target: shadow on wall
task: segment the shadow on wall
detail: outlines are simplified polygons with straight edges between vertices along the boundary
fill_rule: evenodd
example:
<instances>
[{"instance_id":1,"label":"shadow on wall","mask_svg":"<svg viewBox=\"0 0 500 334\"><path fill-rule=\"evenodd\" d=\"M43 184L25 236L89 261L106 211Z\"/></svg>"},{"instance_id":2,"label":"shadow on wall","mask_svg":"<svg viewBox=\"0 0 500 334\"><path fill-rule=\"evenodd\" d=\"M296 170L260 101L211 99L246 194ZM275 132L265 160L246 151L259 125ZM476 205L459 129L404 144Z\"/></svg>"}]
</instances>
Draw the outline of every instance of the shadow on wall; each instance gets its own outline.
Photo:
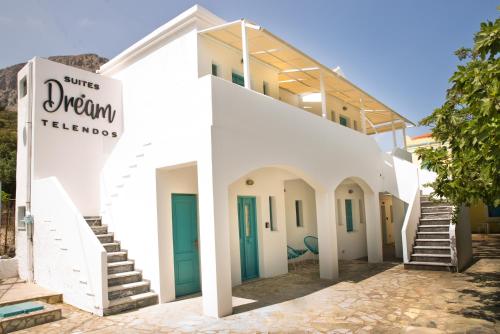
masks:
<instances>
[{"instance_id":1,"label":"shadow on wall","mask_svg":"<svg viewBox=\"0 0 500 334\"><path fill-rule=\"evenodd\" d=\"M298 264L295 269L290 270L288 274L266 279L253 280L233 288L233 297L241 298L233 308L233 313L240 313L250 311L259 308L303 297L342 282L358 283L393 267L398 264L392 263L369 263L365 261L355 260L351 261L340 261L340 277L338 281L320 279L319 274L319 264L308 261Z\"/></svg>"}]
</instances>

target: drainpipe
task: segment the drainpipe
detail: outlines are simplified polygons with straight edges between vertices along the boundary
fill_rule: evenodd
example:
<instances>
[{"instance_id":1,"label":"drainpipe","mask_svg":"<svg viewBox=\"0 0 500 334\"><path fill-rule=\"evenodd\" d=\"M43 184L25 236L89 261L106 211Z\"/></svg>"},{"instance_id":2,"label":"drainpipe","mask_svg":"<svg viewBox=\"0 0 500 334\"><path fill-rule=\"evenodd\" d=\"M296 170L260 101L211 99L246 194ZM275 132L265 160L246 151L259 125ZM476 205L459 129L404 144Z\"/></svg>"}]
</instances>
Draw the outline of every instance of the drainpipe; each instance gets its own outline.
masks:
<instances>
[{"instance_id":1,"label":"drainpipe","mask_svg":"<svg viewBox=\"0 0 500 334\"><path fill-rule=\"evenodd\" d=\"M26 129L26 151L27 156L26 181L26 197L25 202L26 208L25 217L24 217L27 235L27 264L29 269L28 278L29 283L34 281L34 272L33 249L33 236L34 232L33 219L31 212L31 199L32 169L32 126L33 104L33 62L30 60L28 71L28 95L28 110L25 127Z\"/></svg>"}]
</instances>

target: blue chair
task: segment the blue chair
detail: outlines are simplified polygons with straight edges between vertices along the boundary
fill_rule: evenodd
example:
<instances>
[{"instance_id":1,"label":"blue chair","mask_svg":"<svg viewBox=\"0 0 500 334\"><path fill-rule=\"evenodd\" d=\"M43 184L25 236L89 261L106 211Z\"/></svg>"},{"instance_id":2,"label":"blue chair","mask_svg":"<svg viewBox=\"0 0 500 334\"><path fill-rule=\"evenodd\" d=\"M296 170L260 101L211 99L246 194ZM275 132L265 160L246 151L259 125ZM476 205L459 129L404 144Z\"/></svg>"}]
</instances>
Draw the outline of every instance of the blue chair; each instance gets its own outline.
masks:
<instances>
[{"instance_id":1,"label":"blue chair","mask_svg":"<svg viewBox=\"0 0 500 334\"><path fill-rule=\"evenodd\" d=\"M306 236L304 239L304 243L306 247L309 251L315 255L318 255L319 253L318 242L318 238L314 236Z\"/></svg>"},{"instance_id":2,"label":"blue chair","mask_svg":"<svg viewBox=\"0 0 500 334\"><path fill-rule=\"evenodd\" d=\"M307 252L307 249L295 249L289 246L287 246L288 261L289 260L297 258Z\"/></svg>"},{"instance_id":3,"label":"blue chair","mask_svg":"<svg viewBox=\"0 0 500 334\"><path fill-rule=\"evenodd\" d=\"M308 251L306 250L308 249L295 249L289 246L287 246L287 250L288 260L294 259L299 257ZM296 270L296 264L297 263L293 262L294 267Z\"/></svg>"}]
</instances>

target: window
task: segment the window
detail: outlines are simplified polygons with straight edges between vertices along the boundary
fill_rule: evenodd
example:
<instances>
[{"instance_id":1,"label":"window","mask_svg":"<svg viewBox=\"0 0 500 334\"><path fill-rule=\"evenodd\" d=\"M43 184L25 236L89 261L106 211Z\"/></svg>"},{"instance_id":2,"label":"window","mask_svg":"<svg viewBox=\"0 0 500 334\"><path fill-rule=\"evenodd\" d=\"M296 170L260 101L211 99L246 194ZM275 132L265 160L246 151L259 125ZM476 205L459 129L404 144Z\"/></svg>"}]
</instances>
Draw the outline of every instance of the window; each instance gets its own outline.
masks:
<instances>
[{"instance_id":1,"label":"window","mask_svg":"<svg viewBox=\"0 0 500 334\"><path fill-rule=\"evenodd\" d=\"M19 83L19 92L20 98L22 98L27 95L27 80L26 76L24 76Z\"/></svg>"},{"instance_id":2,"label":"window","mask_svg":"<svg viewBox=\"0 0 500 334\"><path fill-rule=\"evenodd\" d=\"M269 84L265 81L263 81L263 85L262 90L263 88L263 94L268 96L269 94Z\"/></svg>"},{"instance_id":3,"label":"window","mask_svg":"<svg viewBox=\"0 0 500 334\"><path fill-rule=\"evenodd\" d=\"M270 227L271 231L277 231L276 210L276 200L274 196L269 196L269 211Z\"/></svg>"},{"instance_id":4,"label":"window","mask_svg":"<svg viewBox=\"0 0 500 334\"><path fill-rule=\"evenodd\" d=\"M238 85L243 86L244 86L244 79L243 75L237 74L239 73L232 72L232 82Z\"/></svg>"},{"instance_id":5,"label":"window","mask_svg":"<svg viewBox=\"0 0 500 334\"><path fill-rule=\"evenodd\" d=\"M344 126L349 127L348 122L348 118L344 117L345 116L340 116L339 119L339 123Z\"/></svg>"},{"instance_id":6,"label":"window","mask_svg":"<svg viewBox=\"0 0 500 334\"><path fill-rule=\"evenodd\" d=\"M18 209L18 230L26 230L26 224L25 220L26 214L26 207L24 206L19 206Z\"/></svg>"},{"instance_id":7,"label":"window","mask_svg":"<svg viewBox=\"0 0 500 334\"><path fill-rule=\"evenodd\" d=\"M500 206L495 207L493 206L488 206L488 217L500 217Z\"/></svg>"},{"instance_id":8,"label":"window","mask_svg":"<svg viewBox=\"0 0 500 334\"><path fill-rule=\"evenodd\" d=\"M353 128L354 130L358 130L357 121L355 120L353 120Z\"/></svg>"},{"instance_id":9,"label":"window","mask_svg":"<svg viewBox=\"0 0 500 334\"><path fill-rule=\"evenodd\" d=\"M299 227L303 227L303 212L302 201L300 200L296 200L295 203L296 222L296 226Z\"/></svg>"},{"instance_id":10,"label":"window","mask_svg":"<svg viewBox=\"0 0 500 334\"><path fill-rule=\"evenodd\" d=\"M352 200L350 199L346 199L345 202L345 206L346 224L346 228L347 232L352 232L354 231L353 226L352 204Z\"/></svg>"},{"instance_id":11,"label":"window","mask_svg":"<svg viewBox=\"0 0 500 334\"><path fill-rule=\"evenodd\" d=\"M332 110L330 111L331 115L331 120L334 122L336 122L336 116L334 111Z\"/></svg>"},{"instance_id":12,"label":"window","mask_svg":"<svg viewBox=\"0 0 500 334\"><path fill-rule=\"evenodd\" d=\"M217 64L213 63L212 64L212 75L215 76L219 76L220 72L219 74L219 66Z\"/></svg>"}]
</instances>

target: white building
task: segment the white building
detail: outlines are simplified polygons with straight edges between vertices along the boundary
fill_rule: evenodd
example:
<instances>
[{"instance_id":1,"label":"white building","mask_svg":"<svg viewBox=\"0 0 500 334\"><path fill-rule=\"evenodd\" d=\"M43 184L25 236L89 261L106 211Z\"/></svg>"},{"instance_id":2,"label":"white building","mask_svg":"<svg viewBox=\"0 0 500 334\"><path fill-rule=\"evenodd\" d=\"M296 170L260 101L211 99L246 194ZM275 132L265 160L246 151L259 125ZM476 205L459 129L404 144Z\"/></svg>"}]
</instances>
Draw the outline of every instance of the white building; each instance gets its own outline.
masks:
<instances>
[{"instance_id":1,"label":"white building","mask_svg":"<svg viewBox=\"0 0 500 334\"><path fill-rule=\"evenodd\" d=\"M204 314L219 317L232 314L232 287L249 279L270 277L288 273L287 246L303 250L305 236L318 237L320 277L332 280L339 277L338 261L365 257L371 262L382 262L384 240L394 241L395 253L409 262L420 208L417 167L404 159L381 151L371 134L404 129L411 122L337 73L258 25L244 20L226 22L204 9L195 5L122 52L94 74L35 58L19 72L18 219L17 251L21 276L63 293L66 302L96 314L115 313L127 308L172 301L178 297L202 291ZM390 240L382 236L380 196L390 195L407 204L394 219ZM301 259L317 257L308 251Z\"/></svg>"}]
</instances>

